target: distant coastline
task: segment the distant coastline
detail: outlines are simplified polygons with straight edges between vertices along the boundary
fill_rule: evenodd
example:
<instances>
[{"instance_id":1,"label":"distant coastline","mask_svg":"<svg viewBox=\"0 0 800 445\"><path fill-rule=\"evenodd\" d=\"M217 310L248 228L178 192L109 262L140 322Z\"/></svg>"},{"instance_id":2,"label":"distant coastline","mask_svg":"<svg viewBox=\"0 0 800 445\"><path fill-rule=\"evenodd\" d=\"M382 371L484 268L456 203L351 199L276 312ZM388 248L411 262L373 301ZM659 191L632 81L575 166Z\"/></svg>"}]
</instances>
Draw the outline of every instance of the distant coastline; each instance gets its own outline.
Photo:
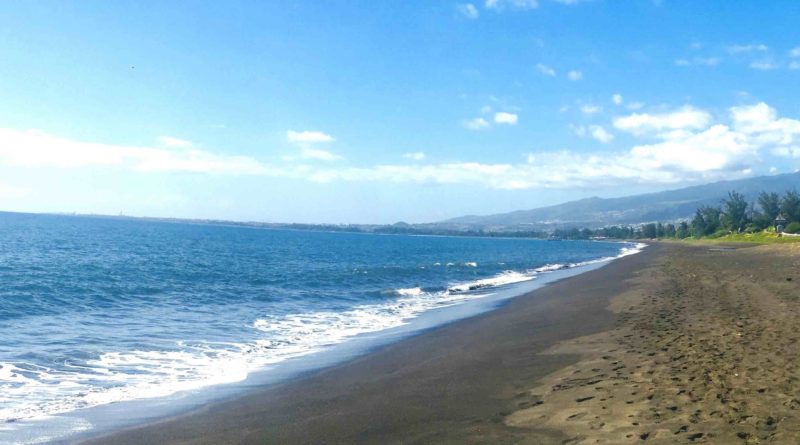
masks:
<instances>
[{"instance_id":1,"label":"distant coastline","mask_svg":"<svg viewBox=\"0 0 800 445\"><path fill-rule=\"evenodd\" d=\"M594 239L623 240L673 237L668 234L658 234L657 225L678 227L695 219L697 210L718 206L732 191L739 193L748 204L748 212L764 210L753 205L760 196L788 193L800 186L800 172L717 182L654 193L614 198L589 198L551 206L492 215L469 215L432 222L410 223L401 221L389 224L353 223L302 223L230 220L210 218L190 218L120 215L68 212L39 212L34 214L208 225L266 229L359 233L502 238L561 239ZM785 212L790 220L800 219L794 212ZM699 236L707 237L712 234L702 229ZM691 235L698 237L693 229ZM759 227L770 225L761 223Z\"/></svg>"},{"instance_id":2,"label":"distant coastline","mask_svg":"<svg viewBox=\"0 0 800 445\"><path fill-rule=\"evenodd\" d=\"M253 221L239 221L215 219L202 219L117 215L72 213L54 213L40 213L44 215L108 219L146 221L170 223L191 224L268 229L356 233L381 234L422 235L479 237L498 237L548 239L552 237L552 232L537 230L522 230L512 227L500 227L488 230L480 229L459 229L442 227L441 223L428 223L412 224L401 222L390 224L322 224L300 223L277 223ZM10 213L25 213L23 212L6 212Z\"/></svg>"}]
</instances>

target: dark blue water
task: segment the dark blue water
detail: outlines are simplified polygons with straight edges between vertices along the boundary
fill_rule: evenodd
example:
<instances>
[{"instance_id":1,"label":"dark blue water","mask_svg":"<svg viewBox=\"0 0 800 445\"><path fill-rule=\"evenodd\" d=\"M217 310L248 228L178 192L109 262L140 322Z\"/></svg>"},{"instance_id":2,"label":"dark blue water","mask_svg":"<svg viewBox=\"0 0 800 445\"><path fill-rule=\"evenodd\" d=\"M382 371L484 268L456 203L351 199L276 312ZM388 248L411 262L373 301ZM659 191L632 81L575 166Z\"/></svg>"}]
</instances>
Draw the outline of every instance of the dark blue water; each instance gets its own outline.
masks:
<instances>
[{"instance_id":1,"label":"dark blue water","mask_svg":"<svg viewBox=\"0 0 800 445\"><path fill-rule=\"evenodd\" d=\"M429 310L487 296L499 287L512 286L560 268L616 257L632 246L613 243L446 237L423 237L289 231L77 217L0 213L0 443L28 420L126 400L159 397L213 385L243 381L251 372L346 341L357 335L397 327Z\"/></svg>"}]
</instances>

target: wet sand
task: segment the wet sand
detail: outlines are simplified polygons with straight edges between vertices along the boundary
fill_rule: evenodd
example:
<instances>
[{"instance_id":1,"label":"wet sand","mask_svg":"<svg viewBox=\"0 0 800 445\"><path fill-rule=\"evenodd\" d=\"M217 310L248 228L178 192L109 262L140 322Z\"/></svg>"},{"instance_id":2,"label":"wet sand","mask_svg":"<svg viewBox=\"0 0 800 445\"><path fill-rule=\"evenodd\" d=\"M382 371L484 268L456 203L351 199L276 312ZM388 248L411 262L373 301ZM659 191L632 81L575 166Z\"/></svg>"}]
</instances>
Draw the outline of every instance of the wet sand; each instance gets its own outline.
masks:
<instances>
[{"instance_id":1,"label":"wet sand","mask_svg":"<svg viewBox=\"0 0 800 445\"><path fill-rule=\"evenodd\" d=\"M637 255L622 258L605 267L564 280L514 300L493 312L438 328L347 363L228 402L212 405L188 415L118 433L91 442L107 444L438 443L592 444L644 443L800 443L800 362L797 358L800 308L800 245L759 246L732 250L680 244L655 244Z\"/></svg>"}]
</instances>

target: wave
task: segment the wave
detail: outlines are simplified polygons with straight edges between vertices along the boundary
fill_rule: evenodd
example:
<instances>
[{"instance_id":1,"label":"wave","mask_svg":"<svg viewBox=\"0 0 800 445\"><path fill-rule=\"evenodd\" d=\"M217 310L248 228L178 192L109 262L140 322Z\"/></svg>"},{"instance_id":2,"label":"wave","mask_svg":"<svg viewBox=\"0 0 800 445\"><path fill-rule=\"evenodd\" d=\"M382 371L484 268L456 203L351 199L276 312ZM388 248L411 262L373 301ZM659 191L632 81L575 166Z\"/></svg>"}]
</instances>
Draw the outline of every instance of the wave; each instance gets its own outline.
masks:
<instances>
[{"instance_id":1,"label":"wave","mask_svg":"<svg viewBox=\"0 0 800 445\"><path fill-rule=\"evenodd\" d=\"M393 292L397 293L398 295L405 296L418 296L423 294L423 290L419 287L414 288L398 289Z\"/></svg>"},{"instance_id":2,"label":"wave","mask_svg":"<svg viewBox=\"0 0 800 445\"><path fill-rule=\"evenodd\" d=\"M632 246L625 246L620 248L620 252L617 256L611 257L603 257L596 259L575 263L570 264L568 267L577 267L608 262L616 259L624 257L630 255L636 254L640 252L648 245L644 243L636 243Z\"/></svg>"},{"instance_id":3,"label":"wave","mask_svg":"<svg viewBox=\"0 0 800 445\"><path fill-rule=\"evenodd\" d=\"M448 292L466 292L491 287L496 287L530 280L535 278L535 275L530 273L523 273L512 271L505 271L491 278L481 279L448 287Z\"/></svg>"},{"instance_id":4,"label":"wave","mask_svg":"<svg viewBox=\"0 0 800 445\"><path fill-rule=\"evenodd\" d=\"M219 384L241 382L254 371L289 359L307 355L361 334L376 332L404 325L425 312L489 295L494 289L535 279L541 274L608 261L640 252L647 245L639 243L622 247L617 256L569 264L550 264L524 271L507 270L491 277L450 285L445 288L426 290L419 287L395 289L387 302L358 305L344 311L316 311L258 318L251 325L255 340L239 343L177 343L177 350L107 352L78 366L67 361L60 370L26 363L0 363L0 424L12 425L15 420L40 418L84 408L128 400L159 397ZM469 267L477 267L477 263L461 263Z\"/></svg>"}]
</instances>

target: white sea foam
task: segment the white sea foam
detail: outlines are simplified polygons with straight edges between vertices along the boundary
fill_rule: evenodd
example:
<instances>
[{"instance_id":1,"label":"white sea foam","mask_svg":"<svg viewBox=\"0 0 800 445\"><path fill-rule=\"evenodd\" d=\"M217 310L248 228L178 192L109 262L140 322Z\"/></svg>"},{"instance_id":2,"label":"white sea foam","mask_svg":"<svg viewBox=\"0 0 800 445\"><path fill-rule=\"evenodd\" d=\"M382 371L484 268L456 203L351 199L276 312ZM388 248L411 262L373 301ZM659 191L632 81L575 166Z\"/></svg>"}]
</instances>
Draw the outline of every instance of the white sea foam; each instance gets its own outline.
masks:
<instances>
[{"instance_id":1,"label":"white sea foam","mask_svg":"<svg viewBox=\"0 0 800 445\"><path fill-rule=\"evenodd\" d=\"M19 422L0 424L0 433L4 432L13 432L14 436L6 436L0 434L0 445L28 445L48 443L63 438L72 434L90 430L94 426L85 419L70 417L61 417L43 416L35 419L31 419Z\"/></svg>"},{"instance_id":2,"label":"white sea foam","mask_svg":"<svg viewBox=\"0 0 800 445\"><path fill-rule=\"evenodd\" d=\"M535 272L549 272L563 269L567 267L566 265L560 264L550 264L534 269Z\"/></svg>"},{"instance_id":3,"label":"white sea foam","mask_svg":"<svg viewBox=\"0 0 800 445\"><path fill-rule=\"evenodd\" d=\"M620 253L616 256L612 257L603 257L596 259L575 263L570 264L568 267L577 267L608 262L616 259L631 255L636 254L640 252L648 245L644 243L637 243L632 246L625 246L620 249Z\"/></svg>"},{"instance_id":4,"label":"white sea foam","mask_svg":"<svg viewBox=\"0 0 800 445\"><path fill-rule=\"evenodd\" d=\"M421 288L417 287L413 288L411 288L399 289L395 291L398 294L404 296L418 296L422 294L423 292Z\"/></svg>"},{"instance_id":5,"label":"white sea foam","mask_svg":"<svg viewBox=\"0 0 800 445\"><path fill-rule=\"evenodd\" d=\"M481 279L461 284L451 286L447 289L451 292L464 292L476 290L489 287L493 287L511 284L530 280L535 278L535 275L531 273L523 273L512 271L505 271L491 278Z\"/></svg>"},{"instance_id":6,"label":"white sea foam","mask_svg":"<svg viewBox=\"0 0 800 445\"><path fill-rule=\"evenodd\" d=\"M252 371L292 358L306 355L361 334L379 331L403 325L424 312L488 295L490 289L536 279L537 275L567 268L604 262L640 252L646 245L623 246L618 256L570 264L550 264L523 272L505 271L494 276L463 283L455 283L443 290L427 291L419 287L398 289L393 292L397 297L382 303L359 305L343 312L321 311L258 318L252 324L257 340L243 343L219 343L177 344L178 350L156 351L139 350L105 353L80 365L66 363L58 370L25 363L0 363L0 423L4 430L13 429L16 421L35 419L88 407L135 399L160 397L213 385L243 381ZM477 267L477 263L463 263L470 267Z\"/></svg>"},{"instance_id":7,"label":"white sea foam","mask_svg":"<svg viewBox=\"0 0 800 445\"><path fill-rule=\"evenodd\" d=\"M642 250L647 247L647 244L643 243L636 243L634 246L630 247L625 247L621 248L621 253L617 257L621 257L638 253Z\"/></svg>"},{"instance_id":8,"label":"white sea foam","mask_svg":"<svg viewBox=\"0 0 800 445\"><path fill-rule=\"evenodd\" d=\"M0 377L0 421L8 422L23 419L34 419L78 409L126 400L158 397L211 385L236 382L244 379L252 369L252 360L247 353L248 345L230 345L226 348L208 345L200 345L177 351L133 351L104 353L97 359L87 361L86 366L66 366L66 370L58 370L22 363L3 363L3 372L8 368L12 378Z\"/></svg>"}]
</instances>

